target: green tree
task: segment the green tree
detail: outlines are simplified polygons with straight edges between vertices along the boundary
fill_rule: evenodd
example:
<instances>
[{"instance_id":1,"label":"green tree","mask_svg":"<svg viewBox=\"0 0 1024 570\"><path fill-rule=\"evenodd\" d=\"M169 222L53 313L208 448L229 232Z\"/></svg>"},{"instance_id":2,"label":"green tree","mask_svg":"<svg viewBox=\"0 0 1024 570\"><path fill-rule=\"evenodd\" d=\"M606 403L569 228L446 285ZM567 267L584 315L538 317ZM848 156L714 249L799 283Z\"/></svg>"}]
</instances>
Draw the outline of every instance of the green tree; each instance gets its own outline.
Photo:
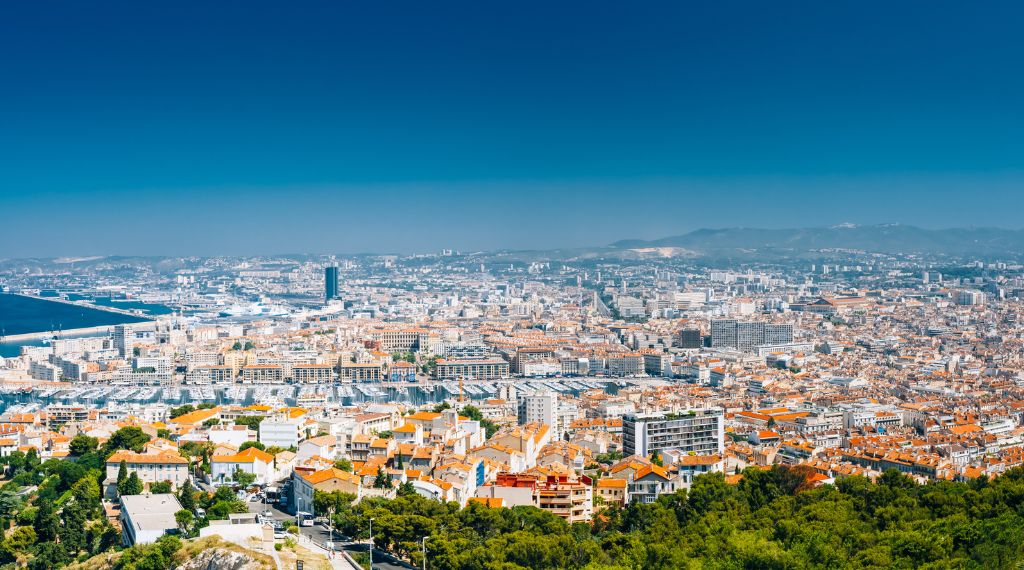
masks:
<instances>
[{"instance_id":1,"label":"green tree","mask_svg":"<svg viewBox=\"0 0 1024 570\"><path fill-rule=\"evenodd\" d=\"M234 420L234 425L244 425L258 433L260 424L265 418L265 416L254 415L252 416L240 416Z\"/></svg>"},{"instance_id":2,"label":"green tree","mask_svg":"<svg viewBox=\"0 0 1024 570\"><path fill-rule=\"evenodd\" d=\"M33 522L33 526L40 542L52 542L57 538L60 527L60 521L53 508L53 504L49 501L39 501Z\"/></svg>"},{"instance_id":3,"label":"green tree","mask_svg":"<svg viewBox=\"0 0 1024 570\"><path fill-rule=\"evenodd\" d=\"M124 449L142 453L145 444L151 440L150 436L143 432L141 428L133 426L127 426L115 431L103 446L104 457L108 458L118 450Z\"/></svg>"},{"instance_id":4,"label":"green tree","mask_svg":"<svg viewBox=\"0 0 1024 570\"><path fill-rule=\"evenodd\" d=\"M169 415L170 419L174 419L189 413L195 411L195 407L190 404L186 404L179 407L171 408Z\"/></svg>"},{"instance_id":5,"label":"green tree","mask_svg":"<svg viewBox=\"0 0 1024 570\"><path fill-rule=\"evenodd\" d=\"M172 482L164 480L166 481L160 481L154 482L150 484L150 494L167 494L172 492Z\"/></svg>"},{"instance_id":6,"label":"green tree","mask_svg":"<svg viewBox=\"0 0 1024 570\"><path fill-rule=\"evenodd\" d=\"M374 488L381 489L391 489L393 485L392 479L385 473L382 467L378 467L378 469L373 485Z\"/></svg>"},{"instance_id":7,"label":"green tree","mask_svg":"<svg viewBox=\"0 0 1024 570\"><path fill-rule=\"evenodd\" d=\"M265 450L266 448L262 443L255 441L246 441L241 444L238 451L244 451L245 449L254 448L261 450Z\"/></svg>"},{"instance_id":8,"label":"green tree","mask_svg":"<svg viewBox=\"0 0 1024 570\"><path fill-rule=\"evenodd\" d=\"M137 472L133 470L129 475L124 484L118 488L119 495L123 496L136 495L142 494L144 490L144 486Z\"/></svg>"},{"instance_id":9,"label":"green tree","mask_svg":"<svg viewBox=\"0 0 1024 570\"><path fill-rule=\"evenodd\" d=\"M195 493L196 492L190 481L186 480L182 485L179 491L178 496L179 502L184 509L191 512L195 510L196 506Z\"/></svg>"},{"instance_id":10,"label":"green tree","mask_svg":"<svg viewBox=\"0 0 1024 570\"><path fill-rule=\"evenodd\" d=\"M119 467L116 481L119 492L123 487L127 481L129 473L128 474L127 464L125 460L123 460L119 463Z\"/></svg>"},{"instance_id":11,"label":"green tree","mask_svg":"<svg viewBox=\"0 0 1024 570\"><path fill-rule=\"evenodd\" d=\"M79 457L91 451L95 451L98 446L98 439L82 434L78 434L69 442L69 452L71 456Z\"/></svg>"},{"instance_id":12,"label":"green tree","mask_svg":"<svg viewBox=\"0 0 1024 570\"><path fill-rule=\"evenodd\" d=\"M233 474L233 478L236 484L244 488L247 488L255 482L256 476L255 474L243 470L237 467Z\"/></svg>"},{"instance_id":13,"label":"green tree","mask_svg":"<svg viewBox=\"0 0 1024 570\"><path fill-rule=\"evenodd\" d=\"M334 467L343 471L353 472L354 468L352 462L346 458L342 458L335 461Z\"/></svg>"},{"instance_id":14,"label":"green tree","mask_svg":"<svg viewBox=\"0 0 1024 570\"><path fill-rule=\"evenodd\" d=\"M187 535L189 534L194 522L194 516L191 510L181 509L175 513L175 520L178 527L182 534Z\"/></svg>"}]
</instances>

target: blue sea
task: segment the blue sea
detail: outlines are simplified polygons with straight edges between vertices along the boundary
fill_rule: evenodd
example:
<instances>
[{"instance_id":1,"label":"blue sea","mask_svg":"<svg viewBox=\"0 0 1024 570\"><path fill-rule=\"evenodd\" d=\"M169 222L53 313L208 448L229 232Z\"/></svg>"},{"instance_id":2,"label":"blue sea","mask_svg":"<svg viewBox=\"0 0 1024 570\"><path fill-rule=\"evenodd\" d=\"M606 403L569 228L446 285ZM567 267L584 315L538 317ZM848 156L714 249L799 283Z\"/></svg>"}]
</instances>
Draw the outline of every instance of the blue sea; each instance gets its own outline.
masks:
<instances>
[{"instance_id":1,"label":"blue sea","mask_svg":"<svg viewBox=\"0 0 1024 570\"><path fill-rule=\"evenodd\" d=\"M10 294L0 294L0 336L54 331L144 322L150 319L64 303ZM20 345L42 345L41 339L34 341L0 342L0 356L15 356L20 353Z\"/></svg>"}]
</instances>

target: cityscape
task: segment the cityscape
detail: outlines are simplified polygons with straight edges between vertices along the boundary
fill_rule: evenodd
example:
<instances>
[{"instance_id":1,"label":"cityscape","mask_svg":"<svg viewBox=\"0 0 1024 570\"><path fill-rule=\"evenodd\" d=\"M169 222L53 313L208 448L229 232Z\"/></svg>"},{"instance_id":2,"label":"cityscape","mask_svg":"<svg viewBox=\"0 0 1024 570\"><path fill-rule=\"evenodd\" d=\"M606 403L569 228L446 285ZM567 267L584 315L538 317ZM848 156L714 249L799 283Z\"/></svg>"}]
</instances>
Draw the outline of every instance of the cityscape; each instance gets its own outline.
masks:
<instances>
[{"instance_id":1,"label":"cityscape","mask_svg":"<svg viewBox=\"0 0 1024 570\"><path fill-rule=\"evenodd\" d=\"M383 7L314 3L299 10L269 2L161 5L112 4L0 7L0 44L5 52L0 189L0 570L598 570L912 568L1012 569L1024 566L1024 131L1020 6L996 3L981 11L945 3L715 6L694 4L481 6L463 2Z\"/></svg>"}]
</instances>

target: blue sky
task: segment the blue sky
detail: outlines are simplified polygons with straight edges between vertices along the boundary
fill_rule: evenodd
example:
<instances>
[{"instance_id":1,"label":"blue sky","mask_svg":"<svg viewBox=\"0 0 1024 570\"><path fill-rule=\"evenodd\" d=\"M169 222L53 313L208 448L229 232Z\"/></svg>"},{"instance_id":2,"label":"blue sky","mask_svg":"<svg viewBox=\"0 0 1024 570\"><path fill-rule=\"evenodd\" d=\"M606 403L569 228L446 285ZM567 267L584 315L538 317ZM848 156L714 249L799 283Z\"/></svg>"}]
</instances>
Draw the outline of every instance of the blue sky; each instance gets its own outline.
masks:
<instances>
[{"instance_id":1,"label":"blue sky","mask_svg":"<svg viewBox=\"0 0 1024 570\"><path fill-rule=\"evenodd\" d=\"M244 2L6 3L0 12L0 256L398 251L557 247L602 244L630 237L654 238L704 227L745 226L775 227L900 222L932 227L987 225L1018 228L1024 200L1024 55L1024 6L1018 2L649 2L434 2Z\"/></svg>"}]
</instances>

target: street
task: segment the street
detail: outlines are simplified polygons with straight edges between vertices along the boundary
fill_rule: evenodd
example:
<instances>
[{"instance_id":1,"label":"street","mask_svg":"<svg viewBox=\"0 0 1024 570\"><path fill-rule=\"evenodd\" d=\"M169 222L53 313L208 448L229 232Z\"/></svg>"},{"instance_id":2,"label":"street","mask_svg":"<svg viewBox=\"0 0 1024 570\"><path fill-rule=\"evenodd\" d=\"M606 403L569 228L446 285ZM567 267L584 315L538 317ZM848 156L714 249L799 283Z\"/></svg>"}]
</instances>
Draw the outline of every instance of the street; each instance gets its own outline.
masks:
<instances>
[{"instance_id":1,"label":"street","mask_svg":"<svg viewBox=\"0 0 1024 570\"><path fill-rule=\"evenodd\" d=\"M375 549L373 567L383 570L406 570L416 568L382 551ZM295 522L295 516L279 509L276 505L259 502L248 502L249 513L261 513L266 510L271 510L274 521L280 521L284 523ZM300 535L318 545L323 545L327 542L332 540L331 532L319 523L312 526L299 527ZM339 534L335 533L333 538L335 550L343 549L350 552L366 552L369 546L368 542L359 542L343 541Z\"/></svg>"}]
</instances>

